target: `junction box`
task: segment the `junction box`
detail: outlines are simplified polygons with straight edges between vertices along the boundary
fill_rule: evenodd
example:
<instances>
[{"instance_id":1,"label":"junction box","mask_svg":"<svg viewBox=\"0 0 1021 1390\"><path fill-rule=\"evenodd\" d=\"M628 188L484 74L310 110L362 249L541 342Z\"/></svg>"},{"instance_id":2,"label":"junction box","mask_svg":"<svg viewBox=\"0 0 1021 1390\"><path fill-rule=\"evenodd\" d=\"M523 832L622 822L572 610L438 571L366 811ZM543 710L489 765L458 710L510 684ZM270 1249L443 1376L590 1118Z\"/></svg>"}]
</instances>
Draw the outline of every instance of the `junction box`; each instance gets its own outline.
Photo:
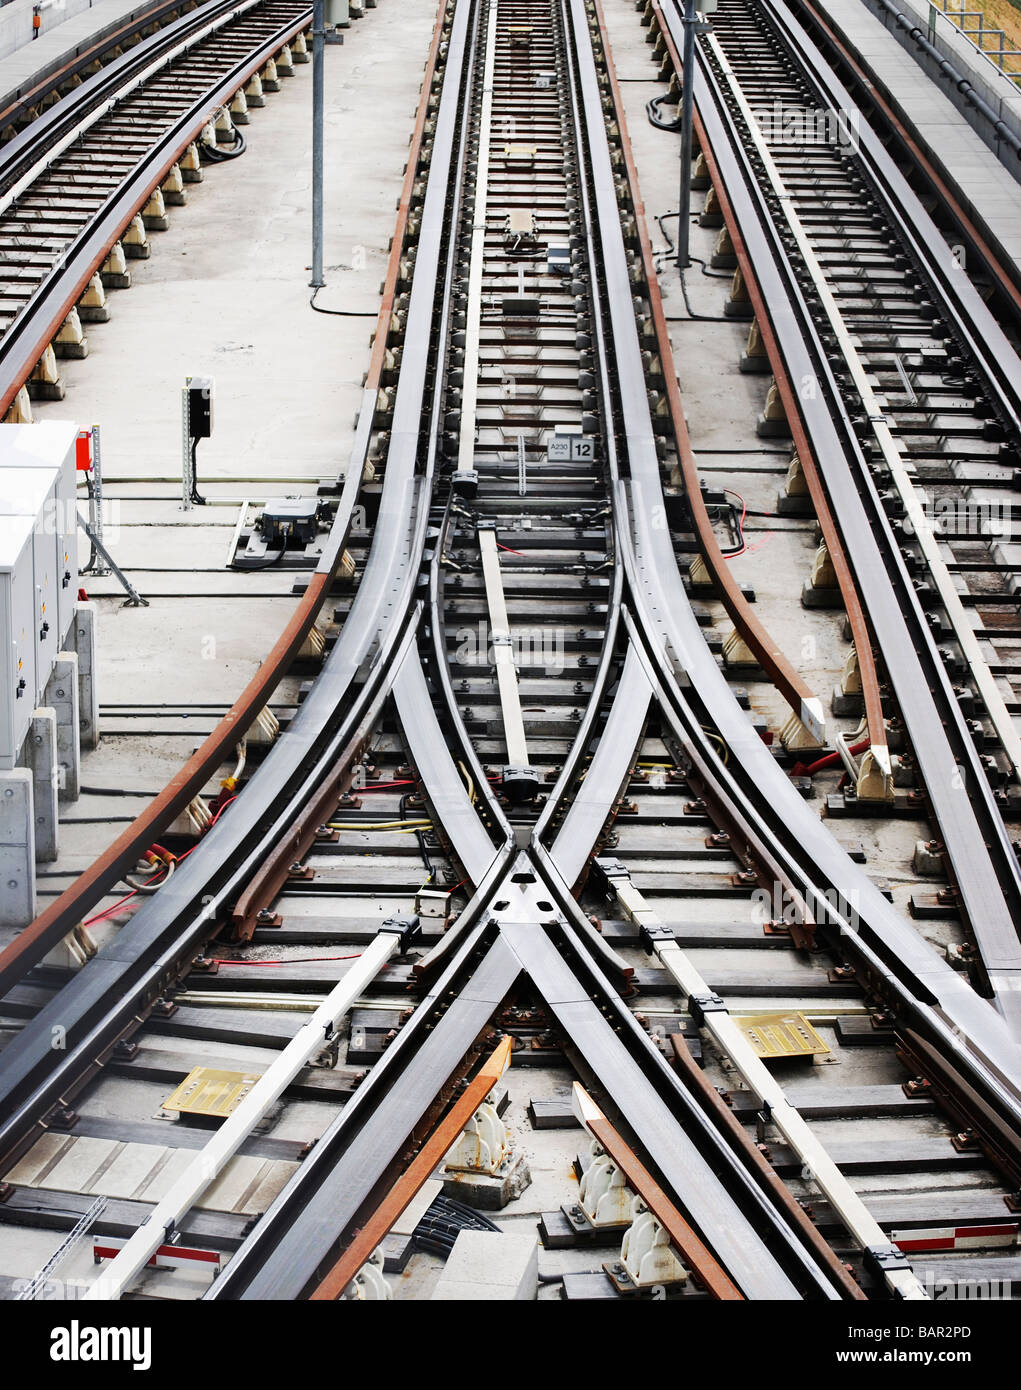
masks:
<instances>
[{"instance_id":1,"label":"junction box","mask_svg":"<svg viewBox=\"0 0 1021 1390\"><path fill-rule=\"evenodd\" d=\"M87 686L86 707L94 708L94 626L91 610L78 617L76 425L49 421L32 425L0 425L0 926L24 926L35 914L35 861L56 859L58 801L77 797L80 775L82 672Z\"/></svg>"}]
</instances>

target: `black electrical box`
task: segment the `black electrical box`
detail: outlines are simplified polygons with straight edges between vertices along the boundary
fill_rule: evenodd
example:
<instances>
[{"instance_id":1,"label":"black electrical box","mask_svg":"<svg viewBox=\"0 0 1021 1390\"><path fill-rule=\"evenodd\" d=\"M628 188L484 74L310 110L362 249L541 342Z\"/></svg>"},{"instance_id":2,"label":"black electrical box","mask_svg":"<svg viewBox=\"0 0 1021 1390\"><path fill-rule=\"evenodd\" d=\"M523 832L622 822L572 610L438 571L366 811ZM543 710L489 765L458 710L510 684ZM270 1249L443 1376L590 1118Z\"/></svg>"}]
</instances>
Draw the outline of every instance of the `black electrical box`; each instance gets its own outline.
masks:
<instances>
[{"instance_id":1,"label":"black electrical box","mask_svg":"<svg viewBox=\"0 0 1021 1390\"><path fill-rule=\"evenodd\" d=\"M314 498L293 498L289 499L271 499L266 502L258 523L261 538L268 545L286 544L288 538L296 545L306 545L316 538L322 511L321 504Z\"/></svg>"},{"instance_id":2,"label":"black electrical box","mask_svg":"<svg viewBox=\"0 0 1021 1390\"><path fill-rule=\"evenodd\" d=\"M212 433L213 415L213 399L214 381L212 377L202 376L191 376L187 381L189 416L189 436L194 440L210 438Z\"/></svg>"}]
</instances>

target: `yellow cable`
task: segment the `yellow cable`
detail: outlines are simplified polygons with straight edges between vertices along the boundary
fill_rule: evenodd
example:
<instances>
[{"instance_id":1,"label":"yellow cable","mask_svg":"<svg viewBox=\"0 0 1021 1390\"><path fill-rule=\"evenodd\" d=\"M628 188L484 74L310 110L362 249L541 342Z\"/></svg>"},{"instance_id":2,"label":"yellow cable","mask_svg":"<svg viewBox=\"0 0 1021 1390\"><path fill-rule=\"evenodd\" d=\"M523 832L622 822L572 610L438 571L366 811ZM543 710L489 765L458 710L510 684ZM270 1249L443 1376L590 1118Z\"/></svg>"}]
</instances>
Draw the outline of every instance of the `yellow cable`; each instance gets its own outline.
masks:
<instances>
[{"instance_id":1,"label":"yellow cable","mask_svg":"<svg viewBox=\"0 0 1021 1390\"><path fill-rule=\"evenodd\" d=\"M729 764L729 750L725 742L721 736L707 729L703 728L703 732L709 740L719 745L722 754L722 758L725 766Z\"/></svg>"},{"instance_id":2,"label":"yellow cable","mask_svg":"<svg viewBox=\"0 0 1021 1390\"><path fill-rule=\"evenodd\" d=\"M379 831L392 830L406 831L432 827L432 820L416 820L414 821L396 821L373 823L344 823L328 822L329 828L340 830L375 830Z\"/></svg>"}]
</instances>

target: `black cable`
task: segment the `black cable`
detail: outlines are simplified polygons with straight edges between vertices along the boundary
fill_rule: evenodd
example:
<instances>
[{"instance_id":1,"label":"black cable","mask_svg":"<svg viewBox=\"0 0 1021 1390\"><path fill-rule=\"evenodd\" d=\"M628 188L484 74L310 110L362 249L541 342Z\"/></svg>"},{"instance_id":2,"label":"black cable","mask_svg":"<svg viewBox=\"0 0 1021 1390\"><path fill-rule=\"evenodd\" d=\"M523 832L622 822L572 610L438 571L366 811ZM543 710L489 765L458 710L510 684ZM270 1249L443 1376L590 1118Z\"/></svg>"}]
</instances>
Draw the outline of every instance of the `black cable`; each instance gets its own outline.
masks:
<instances>
[{"instance_id":1,"label":"black cable","mask_svg":"<svg viewBox=\"0 0 1021 1390\"><path fill-rule=\"evenodd\" d=\"M429 854L424 836L425 832L419 828L415 833L422 858L429 876L427 882L433 880L435 873L435 869ZM407 803L408 794L403 794L399 803L399 814L402 821L407 819Z\"/></svg>"},{"instance_id":2,"label":"black cable","mask_svg":"<svg viewBox=\"0 0 1021 1390\"><path fill-rule=\"evenodd\" d=\"M290 524L285 524L281 529L281 538L280 549L272 555L268 552L265 556L247 559L243 556L236 556L229 567L232 569L246 571L265 570L280 562L287 548L287 540L291 530Z\"/></svg>"},{"instance_id":3,"label":"black cable","mask_svg":"<svg viewBox=\"0 0 1021 1390\"><path fill-rule=\"evenodd\" d=\"M732 280L733 276L733 272L729 271L717 271L712 269L703 261L699 258L689 253L689 260L700 265L702 274L708 278Z\"/></svg>"},{"instance_id":4,"label":"black cable","mask_svg":"<svg viewBox=\"0 0 1021 1390\"><path fill-rule=\"evenodd\" d=\"M248 145L245 138L240 129L234 126L235 142L233 146L229 147L212 146L200 144L200 154L205 156L210 162L225 162L240 157L245 151Z\"/></svg>"},{"instance_id":5,"label":"black cable","mask_svg":"<svg viewBox=\"0 0 1021 1390\"><path fill-rule=\"evenodd\" d=\"M669 94L660 94L649 101L646 105L647 116L650 123L656 128L672 132L679 132L683 129L681 120L676 118L671 121L664 120L659 114L659 104L669 99Z\"/></svg>"},{"instance_id":6,"label":"black cable","mask_svg":"<svg viewBox=\"0 0 1021 1390\"><path fill-rule=\"evenodd\" d=\"M729 323L733 321L725 316L704 315L696 313L692 308L689 300L687 287L683 271L680 274L680 282L685 306L688 312L689 320L718 323Z\"/></svg>"},{"instance_id":7,"label":"black cable","mask_svg":"<svg viewBox=\"0 0 1021 1390\"><path fill-rule=\"evenodd\" d=\"M670 212L660 215L656 215L655 219L660 228L662 234L667 242L669 251L676 252L676 248L673 241L663 225L666 220L679 217L679 212Z\"/></svg>"},{"instance_id":8,"label":"black cable","mask_svg":"<svg viewBox=\"0 0 1021 1390\"><path fill-rule=\"evenodd\" d=\"M502 1229L481 1213L441 1193L430 1205L416 1227L412 1237L415 1247L446 1257L451 1253L458 1234L463 1230L498 1232Z\"/></svg>"},{"instance_id":9,"label":"black cable","mask_svg":"<svg viewBox=\"0 0 1021 1390\"><path fill-rule=\"evenodd\" d=\"M193 504L200 505L206 505L206 500L198 493L197 474L197 438L191 438L190 445L191 469L192 469L190 499Z\"/></svg>"},{"instance_id":10,"label":"black cable","mask_svg":"<svg viewBox=\"0 0 1021 1390\"><path fill-rule=\"evenodd\" d=\"M309 301L311 307L317 312L334 316L378 318L378 311L352 311L321 308L315 303L316 297L323 286L317 286L313 291Z\"/></svg>"},{"instance_id":11,"label":"black cable","mask_svg":"<svg viewBox=\"0 0 1021 1390\"><path fill-rule=\"evenodd\" d=\"M475 1228L498 1232L502 1229L489 1218L485 1216L480 1212L452 1198L440 1194L430 1209L439 1206L448 1210L465 1223L470 1224Z\"/></svg>"},{"instance_id":12,"label":"black cable","mask_svg":"<svg viewBox=\"0 0 1021 1390\"><path fill-rule=\"evenodd\" d=\"M102 787L80 786L78 791L82 795L111 796L135 796L154 797L160 795L160 792L122 788L108 788Z\"/></svg>"}]
</instances>

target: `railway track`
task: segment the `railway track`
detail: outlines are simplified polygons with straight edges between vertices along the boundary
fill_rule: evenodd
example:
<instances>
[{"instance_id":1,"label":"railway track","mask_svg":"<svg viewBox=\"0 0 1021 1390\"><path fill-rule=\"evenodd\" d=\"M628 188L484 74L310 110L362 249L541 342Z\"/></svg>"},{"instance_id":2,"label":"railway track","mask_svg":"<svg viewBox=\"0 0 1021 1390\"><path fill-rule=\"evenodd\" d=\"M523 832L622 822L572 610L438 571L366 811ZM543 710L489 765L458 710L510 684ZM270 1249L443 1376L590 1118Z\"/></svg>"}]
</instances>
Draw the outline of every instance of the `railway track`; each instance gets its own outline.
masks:
<instances>
[{"instance_id":1,"label":"railway track","mask_svg":"<svg viewBox=\"0 0 1021 1390\"><path fill-rule=\"evenodd\" d=\"M5 261L0 289L0 356L4 383L0 411L10 421L31 420L31 395L62 396L57 357L85 357L89 347L83 324L109 319L106 290L130 285L129 261L151 254L148 232L168 227L167 206L186 200L185 184L202 178L202 164L242 151L245 141L238 127L248 122L248 102L263 104L263 76L271 91L279 85L279 71L294 72L290 41L307 61L303 34L311 19L308 6L262 0L252 5L206 4L180 16L110 60L28 124L0 146L0 243Z\"/></svg>"},{"instance_id":2,"label":"railway track","mask_svg":"<svg viewBox=\"0 0 1021 1390\"><path fill-rule=\"evenodd\" d=\"M774 59L790 105L813 100L800 30L784 11L723 0L714 35L700 41L699 143L739 271L732 299L749 304L778 390L810 361L822 403L787 415L857 650L869 761L861 757L732 582L688 434L604 15L586 0L448 0L433 37L359 425L319 571L261 678L147 815L1 956L0 1244L42 1272L8 1269L13 1296L38 1297L56 1230L91 1239L100 1271L77 1287L87 1300L144 1295L226 1301L462 1297L473 1235L484 1282L515 1268L534 1295L538 1229L543 1297L830 1301L930 1297L951 1251L958 1275L1009 1269L1019 1230L1021 1076L1013 1004L1019 872L1004 818L1013 815L1010 677L972 650L938 566L959 563L915 531L922 561L900 554L868 463L954 485L932 439L967 440L972 460L1001 450L970 395L945 401L963 366L945 345L990 343L998 331L966 289L934 307L946 283L916 249L920 223L902 212L913 255L888 248L866 134L854 153L770 147L748 111L759 66ZM928 823L960 924L977 947L972 981L940 956L837 841L791 773L798 758L828 754L833 736L865 814ZM293 718L199 839L177 844L129 917L115 884L223 761L328 600L340 630ZM701 565L749 658L721 662L705 638L715 610L696 596ZM972 701L984 702L981 749L946 674L935 640L957 642ZM75 975L41 962L83 918L102 946ZM790 712L779 730L766 728L737 672L751 665ZM892 714L920 776L914 796L898 801L887 729ZM1000 431L1008 431L1009 370L979 363ZM913 577L924 561L950 631L926 621ZM645 11L669 62L678 14L655 0ZM852 246L827 244L836 205L857 230ZM367 509L369 540L351 529L355 505Z\"/></svg>"}]
</instances>

